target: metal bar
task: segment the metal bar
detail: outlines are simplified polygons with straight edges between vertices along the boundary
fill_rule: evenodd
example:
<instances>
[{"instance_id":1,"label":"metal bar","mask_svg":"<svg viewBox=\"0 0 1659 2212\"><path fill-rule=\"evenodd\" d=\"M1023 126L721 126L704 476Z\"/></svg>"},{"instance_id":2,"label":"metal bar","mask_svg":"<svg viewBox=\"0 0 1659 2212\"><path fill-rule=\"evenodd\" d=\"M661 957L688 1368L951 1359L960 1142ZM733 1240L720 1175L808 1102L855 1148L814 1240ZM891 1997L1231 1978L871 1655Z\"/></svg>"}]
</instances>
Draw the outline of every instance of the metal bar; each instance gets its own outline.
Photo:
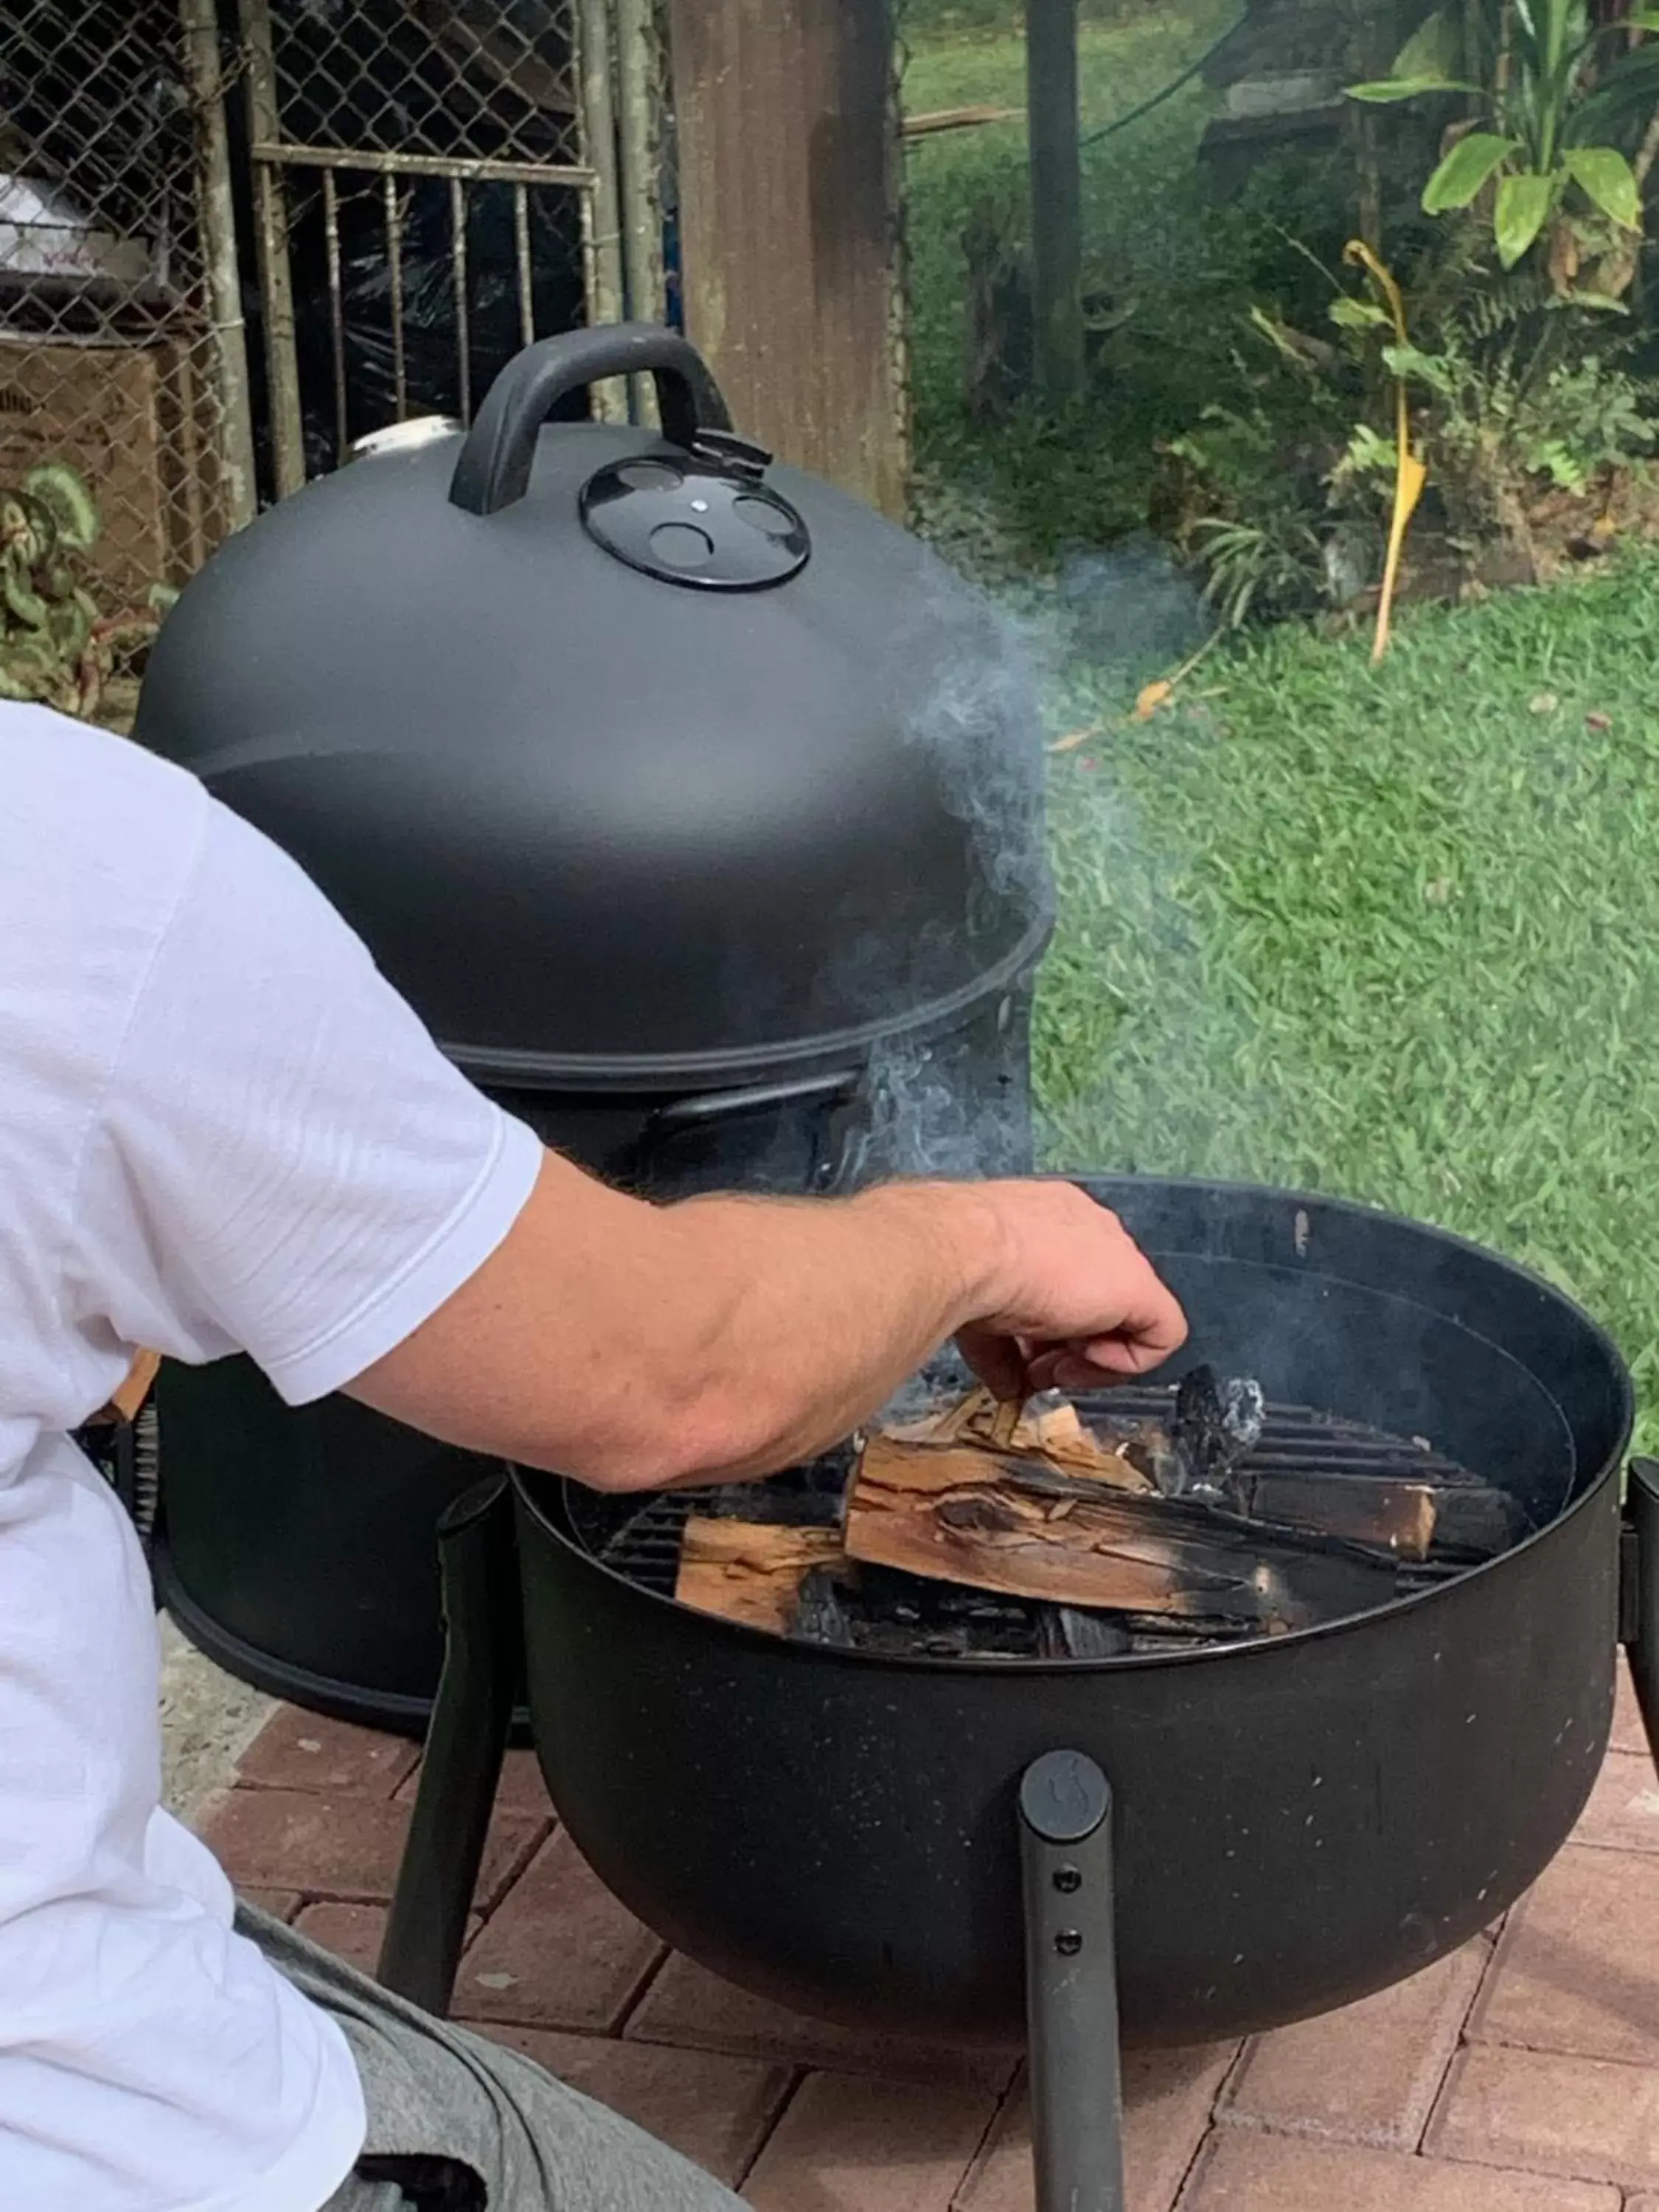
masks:
<instances>
[{"instance_id":1,"label":"metal bar","mask_svg":"<svg viewBox=\"0 0 1659 2212\"><path fill-rule=\"evenodd\" d=\"M389 172L383 177L383 211L389 276L394 377L394 404L398 422L408 416L404 280L402 257L402 210L397 177Z\"/></svg>"},{"instance_id":2,"label":"metal bar","mask_svg":"<svg viewBox=\"0 0 1659 2212\"><path fill-rule=\"evenodd\" d=\"M323 172L323 198L330 303L337 465L343 465L349 455L349 441L344 338L344 315L337 193L335 173L331 169Z\"/></svg>"},{"instance_id":3,"label":"metal bar","mask_svg":"<svg viewBox=\"0 0 1659 2212\"><path fill-rule=\"evenodd\" d=\"M459 416L463 423L470 422L471 416L471 392L470 323L468 298L467 232L468 213L465 186L460 179L453 177L450 182L453 283L456 319Z\"/></svg>"},{"instance_id":4,"label":"metal bar","mask_svg":"<svg viewBox=\"0 0 1659 2212\"><path fill-rule=\"evenodd\" d=\"M1033 296L1036 360L1040 384L1049 400L1063 404L1081 390L1085 369L1081 293L1081 177L1078 77L1078 0L1026 0L1026 25Z\"/></svg>"},{"instance_id":5,"label":"metal bar","mask_svg":"<svg viewBox=\"0 0 1659 2212\"><path fill-rule=\"evenodd\" d=\"M1659 1462L1639 1456L1630 1462L1625 1505L1620 1565L1620 1636L1626 1648L1633 1682L1652 1755L1659 1763Z\"/></svg>"},{"instance_id":6,"label":"metal bar","mask_svg":"<svg viewBox=\"0 0 1659 2212\"><path fill-rule=\"evenodd\" d=\"M446 1632L445 1658L428 1730L416 1796L376 1970L381 1984L434 2014L444 2014L450 2002L522 1671L521 1613L511 1490L504 1477L495 1476L469 1491L444 1513L438 1528Z\"/></svg>"},{"instance_id":7,"label":"metal bar","mask_svg":"<svg viewBox=\"0 0 1659 2212\"><path fill-rule=\"evenodd\" d=\"M305 481L305 459L284 185L280 168L263 163L255 174L256 240L264 313L275 489L279 499L301 488ZM244 0L243 20L246 46L249 136L256 143L277 144L281 133L274 48L269 0Z\"/></svg>"},{"instance_id":8,"label":"metal bar","mask_svg":"<svg viewBox=\"0 0 1659 2212\"><path fill-rule=\"evenodd\" d=\"M1121 2081L1115 1946L1110 1787L1098 1765L1082 1753L1058 1749L1035 1760L1020 1781L1019 1806L1025 1913L1030 2091L1036 2212L1125 2212Z\"/></svg>"},{"instance_id":9,"label":"metal bar","mask_svg":"<svg viewBox=\"0 0 1659 2212\"><path fill-rule=\"evenodd\" d=\"M627 315L629 320L659 322L665 311L662 234L657 136L656 39L653 0L615 0L618 108L619 210ZM630 385L634 420L656 424L655 388L648 378L635 378Z\"/></svg>"},{"instance_id":10,"label":"metal bar","mask_svg":"<svg viewBox=\"0 0 1659 2212\"><path fill-rule=\"evenodd\" d=\"M522 343L527 347L534 340L533 270L532 254L527 187L522 182L514 186L514 246Z\"/></svg>"},{"instance_id":11,"label":"metal bar","mask_svg":"<svg viewBox=\"0 0 1659 2212\"><path fill-rule=\"evenodd\" d=\"M542 164L490 159L441 156L362 149L336 149L289 143L262 136L250 147L251 158L258 166L311 167L459 180L468 183L518 183L586 190L594 183L593 172L581 166Z\"/></svg>"},{"instance_id":12,"label":"metal bar","mask_svg":"<svg viewBox=\"0 0 1659 2212\"><path fill-rule=\"evenodd\" d=\"M617 135L611 58L611 13L608 0L579 0L578 46L582 149L592 185L583 203L584 241L589 324L617 322L623 318L625 294L617 158ZM626 389L611 381L593 387L590 403L599 420L627 420Z\"/></svg>"},{"instance_id":13,"label":"metal bar","mask_svg":"<svg viewBox=\"0 0 1659 2212\"><path fill-rule=\"evenodd\" d=\"M197 200L210 307L219 423L217 447L226 522L233 532L253 519L258 504L249 373L236 245L234 194L215 0L182 0L183 46L191 104L197 123L198 155Z\"/></svg>"}]
</instances>

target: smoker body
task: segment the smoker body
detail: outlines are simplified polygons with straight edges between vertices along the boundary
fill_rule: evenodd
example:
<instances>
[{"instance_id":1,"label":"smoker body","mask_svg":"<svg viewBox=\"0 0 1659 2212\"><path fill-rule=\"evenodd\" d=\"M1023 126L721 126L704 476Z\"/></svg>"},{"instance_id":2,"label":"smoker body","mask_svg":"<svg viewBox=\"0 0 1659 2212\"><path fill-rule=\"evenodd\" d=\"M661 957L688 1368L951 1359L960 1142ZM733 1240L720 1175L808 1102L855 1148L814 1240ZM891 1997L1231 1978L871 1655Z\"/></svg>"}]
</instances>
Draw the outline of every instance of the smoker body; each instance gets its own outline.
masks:
<instances>
[{"instance_id":1,"label":"smoker body","mask_svg":"<svg viewBox=\"0 0 1659 2212\"><path fill-rule=\"evenodd\" d=\"M285 500L226 544L185 591L151 653L135 734L193 772L307 869L460 1068L581 1164L659 1198L722 1187L797 1193L849 1188L875 1172L1024 1168L1031 1144L1026 1038L1031 980L1053 918L1042 827L1042 733L1034 684L996 611L912 535L737 438L703 363L668 331L624 326L532 345L496 379L470 431L413 434ZM167 1379L161 1397L160 1589L191 1637L234 1671L304 1705L394 1727L422 1726L441 1656L434 1517L481 1467L341 1401L289 1413L246 1363ZM663 431L557 419L591 382L619 374L654 376Z\"/></svg>"},{"instance_id":2,"label":"smoker body","mask_svg":"<svg viewBox=\"0 0 1659 2212\"><path fill-rule=\"evenodd\" d=\"M1515 1551L1442 1587L1348 1622L1249 1646L1085 1662L899 1660L790 1643L677 1606L625 1580L583 1548L559 1483L523 1477L518 1510L530 1703L536 1747L562 1820L599 1874L647 1925L712 1969L795 2008L860 2025L1012 2039L1024 2021L1024 1957L1016 1796L1030 1763L1060 1747L1096 1761L1113 1795L1118 1990L1128 2040L1199 2043L1264 2028L1344 2004L1425 1966L1486 1927L1540 1874L1583 1810L1609 1733L1619 1614L1619 1464L1630 1432L1631 1388L1616 1352L1591 1322L1545 1284L1452 1237L1358 1208L1279 1193L1122 1180L1089 1186L1119 1211L1184 1300L1194 1329L1188 1357L1259 1376L1268 1393L1431 1440L1524 1500L1540 1527Z\"/></svg>"}]
</instances>

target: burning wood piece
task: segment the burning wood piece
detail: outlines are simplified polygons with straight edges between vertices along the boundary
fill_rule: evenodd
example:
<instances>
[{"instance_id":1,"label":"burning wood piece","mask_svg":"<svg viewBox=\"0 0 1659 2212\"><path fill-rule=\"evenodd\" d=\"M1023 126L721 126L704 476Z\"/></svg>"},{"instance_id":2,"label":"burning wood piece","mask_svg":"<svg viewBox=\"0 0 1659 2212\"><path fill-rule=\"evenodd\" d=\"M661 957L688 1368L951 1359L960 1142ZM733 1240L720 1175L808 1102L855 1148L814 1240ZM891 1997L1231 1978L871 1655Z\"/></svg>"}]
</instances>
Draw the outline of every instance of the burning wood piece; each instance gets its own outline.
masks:
<instances>
[{"instance_id":1,"label":"burning wood piece","mask_svg":"<svg viewBox=\"0 0 1659 2212\"><path fill-rule=\"evenodd\" d=\"M929 1445L957 1443L1017 1458L1037 1460L1067 1472L1087 1475L1122 1490L1149 1494L1156 1486L1151 1473L1133 1462L1121 1445L1099 1437L1085 1425L1074 1405L1056 1391L1039 1395L1022 1407L1012 1401L1000 1401L981 1387L954 1403L914 1422L896 1425L879 1432L896 1442Z\"/></svg>"},{"instance_id":2,"label":"burning wood piece","mask_svg":"<svg viewBox=\"0 0 1659 2212\"><path fill-rule=\"evenodd\" d=\"M784 1635L797 1619L804 1582L815 1570L831 1569L845 1559L841 1539L836 1530L695 1516L684 1525L675 1598L696 1609Z\"/></svg>"},{"instance_id":3,"label":"burning wood piece","mask_svg":"<svg viewBox=\"0 0 1659 2212\"><path fill-rule=\"evenodd\" d=\"M1232 1501L1239 1512L1260 1522L1332 1538L1416 1563L1425 1559L1437 1535L1442 1493L1429 1483L1352 1477L1300 1469L1237 1474L1232 1480Z\"/></svg>"},{"instance_id":4,"label":"burning wood piece","mask_svg":"<svg viewBox=\"0 0 1659 2212\"><path fill-rule=\"evenodd\" d=\"M847 1504L846 1547L848 1558L1066 1607L1226 1621L1235 1632L1283 1630L1387 1602L1396 1592L1394 1567L1349 1548L1243 1522L1194 1502L1133 1494L1087 1476L956 1443L927 1443L878 1434L866 1442Z\"/></svg>"},{"instance_id":5,"label":"burning wood piece","mask_svg":"<svg viewBox=\"0 0 1659 2212\"><path fill-rule=\"evenodd\" d=\"M1270 1447L1255 1461L1265 1429L1265 1405L1259 1384L1242 1377L1221 1383L1208 1367L1199 1367L1182 1380L1168 1424L1143 1423L1118 1441L1121 1455L1147 1472L1163 1496L1217 1504L1244 1519L1311 1536L1321 1535L1405 1561L1423 1561L1433 1552L1471 1564L1501 1554L1528 1532L1528 1517L1515 1498L1423 1448L1422 1472L1402 1443L1395 1468L1378 1469L1373 1437L1364 1447L1370 1464L1356 1469L1343 1465L1342 1425L1334 1425L1329 1436L1330 1465L1279 1458Z\"/></svg>"}]
</instances>

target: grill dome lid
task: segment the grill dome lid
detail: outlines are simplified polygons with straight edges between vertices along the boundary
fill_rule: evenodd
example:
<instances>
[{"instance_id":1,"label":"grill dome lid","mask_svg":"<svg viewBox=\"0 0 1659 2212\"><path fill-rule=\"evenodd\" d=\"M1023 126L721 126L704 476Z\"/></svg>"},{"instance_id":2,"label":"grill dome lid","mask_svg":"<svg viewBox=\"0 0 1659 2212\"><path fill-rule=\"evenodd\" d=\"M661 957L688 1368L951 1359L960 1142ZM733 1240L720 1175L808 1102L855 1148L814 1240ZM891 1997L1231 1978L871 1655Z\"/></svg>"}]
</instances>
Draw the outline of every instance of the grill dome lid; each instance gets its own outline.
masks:
<instances>
[{"instance_id":1,"label":"grill dome lid","mask_svg":"<svg viewBox=\"0 0 1659 2212\"><path fill-rule=\"evenodd\" d=\"M225 545L181 596L153 648L135 731L288 849L334 901L450 1054L477 1079L528 1085L662 1087L753 1079L901 1031L939 1027L1029 968L1044 943L1052 906L1042 839L1042 746L1035 689L994 609L915 538L860 503L733 437L722 400L696 351L672 332L637 325L580 332L527 348L498 377L471 429L393 441L276 506ZM547 422L570 392L607 375L653 374L664 430Z\"/></svg>"}]
</instances>

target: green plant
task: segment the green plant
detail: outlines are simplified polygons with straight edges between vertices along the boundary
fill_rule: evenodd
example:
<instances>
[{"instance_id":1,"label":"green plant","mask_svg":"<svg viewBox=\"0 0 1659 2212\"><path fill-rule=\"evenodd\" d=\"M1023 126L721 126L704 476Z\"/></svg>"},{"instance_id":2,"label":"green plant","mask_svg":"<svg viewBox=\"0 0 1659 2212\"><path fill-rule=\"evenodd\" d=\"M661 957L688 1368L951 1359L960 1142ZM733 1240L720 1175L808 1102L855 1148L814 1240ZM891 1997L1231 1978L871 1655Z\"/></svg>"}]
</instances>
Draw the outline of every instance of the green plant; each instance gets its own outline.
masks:
<instances>
[{"instance_id":1,"label":"green plant","mask_svg":"<svg viewBox=\"0 0 1659 2212\"><path fill-rule=\"evenodd\" d=\"M1644 190L1659 146L1651 127L1659 111L1659 49L1645 35L1659 27L1659 6L1621 6L1613 20L1582 0L1460 0L1430 15L1398 55L1388 78L1349 88L1351 98L1374 104L1466 96L1475 110L1471 124L1458 125L1423 190L1423 208L1435 216L1479 207L1504 269L1512 269L1544 240L1555 289L1563 295L1616 303L1633 282L1644 222Z\"/></svg>"},{"instance_id":2,"label":"green plant","mask_svg":"<svg viewBox=\"0 0 1659 2212\"><path fill-rule=\"evenodd\" d=\"M1410 395L1410 411L1451 532L1468 548L1496 539L1511 548L1529 572L1535 558L1528 511L1543 489L1583 496L1597 482L1648 457L1659 440L1654 418L1656 386L1626 365L1632 343L1602 324L1565 313L1551 301L1546 280L1468 295L1442 314L1433 336L1402 344L1367 302L1344 297L1330 311L1358 344L1375 331L1382 364ZM1394 472L1397 444L1363 422L1351 436L1330 479L1334 491Z\"/></svg>"},{"instance_id":3,"label":"green plant","mask_svg":"<svg viewBox=\"0 0 1659 2212\"><path fill-rule=\"evenodd\" d=\"M1201 596L1226 629L1240 629L1254 617L1281 617L1307 611L1320 594L1324 542L1311 524L1293 512L1269 521L1252 522L1216 515L1200 517L1188 532L1188 549L1206 575Z\"/></svg>"},{"instance_id":4,"label":"green plant","mask_svg":"<svg viewBox=\"0 0 1659 2212\"><path fill-rule=\"evenodd\" d=\"M153 588L147 608L105 616L88 586L88 557L100 535L101 523L95 501L80 474L64 462L51 462L30 469L17 489L0 491L0 697L47 704L82 716L94 712L118 658L145 644L174 594L165 586Z\"/></svg>"}]
</instances>

